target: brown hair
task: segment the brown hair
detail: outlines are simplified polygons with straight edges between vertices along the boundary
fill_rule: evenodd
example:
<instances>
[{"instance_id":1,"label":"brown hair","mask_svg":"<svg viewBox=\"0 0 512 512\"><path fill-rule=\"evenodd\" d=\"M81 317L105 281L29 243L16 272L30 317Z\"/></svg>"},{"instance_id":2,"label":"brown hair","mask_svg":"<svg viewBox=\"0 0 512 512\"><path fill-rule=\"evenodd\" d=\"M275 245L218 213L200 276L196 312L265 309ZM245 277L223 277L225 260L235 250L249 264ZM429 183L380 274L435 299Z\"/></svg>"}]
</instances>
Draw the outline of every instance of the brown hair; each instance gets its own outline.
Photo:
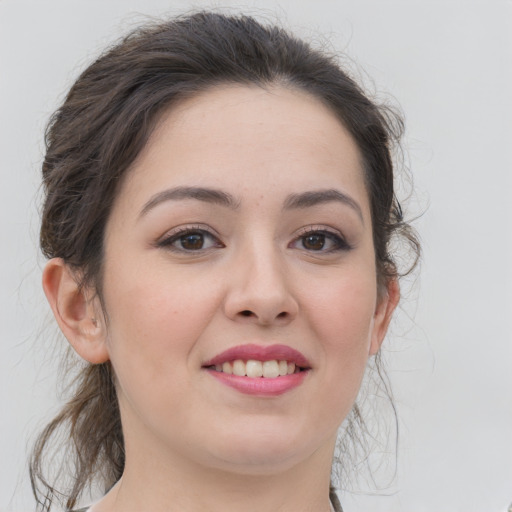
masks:
<instances>
[{"instance_id":1,"label":"brown hair","mask_svg":"<svg viewBox=\"0 0 512 512\"><path fill-rule=\"evenodd\" d=\"M403 122L388 109L372 102L332 57L321 52L276 26L265 26L248 16L229 16L208 12L198 12L135 30L103 54L81 74L72 87L63 104L50 120L46 133L46 154L42 168L45 194L40 239L43 254L48 258L61 257L71 267L80 271L83 285L94 286L101 299L103 245L104 231L119 184L150 136L159 114L181 100L218 84L280 85L305 91L319 99L333 111L351 134L361 153L371 208L378 280L381 285L399 275L388 246L396 233L409 241L418 255L419 245L408 224L403 221L401 209L394 193L391 150L401 137ZM121 477L124 466L123 438L111 364L83 365L71 384L72 398L39 436L32 455L30 471L33 490L40 510L50 510L53 501L58 500L71 509L88 484L99 479L106 491ZM46 475L43 465L54 438L63 430L69 447L65 457L72 462L65 468L72 483L68 489L59 491ZM360 419L356 404L353 416Z\"/></svg>"}]
</instances>

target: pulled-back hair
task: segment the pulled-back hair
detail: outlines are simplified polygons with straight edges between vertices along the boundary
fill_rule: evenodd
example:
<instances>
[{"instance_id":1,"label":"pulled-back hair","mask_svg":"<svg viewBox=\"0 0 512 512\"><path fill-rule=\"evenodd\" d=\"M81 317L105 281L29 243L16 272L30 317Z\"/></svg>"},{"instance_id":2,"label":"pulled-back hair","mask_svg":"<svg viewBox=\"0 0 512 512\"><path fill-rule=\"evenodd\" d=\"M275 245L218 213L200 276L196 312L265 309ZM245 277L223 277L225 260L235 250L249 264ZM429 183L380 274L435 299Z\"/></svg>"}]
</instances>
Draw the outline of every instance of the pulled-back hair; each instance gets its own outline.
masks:
<instances>
[{"instance_id":1,"label":"pulled-back hair","mask_svg":"<svg viewBox=\"0 0 512 512\"><path fill-rule=\"evenodd\" d=\"M137 29L103 54L81 74L72 87L63 104L51 118L45 135L46 153L42 168L45 194L40 235L41 250L47 258L60 257L81 276L81 286L91 286L101 296L104 232L116 194L126 173L147 142L161 114L184 99L220 84L238 84L264 87L277 85L306 92L323 102L338 118L352 136L361 155L371 210L378 283L381 287L399 274L389 248L391 239L397 234L409 240L417 254L419 247L413 233L403 220L400 206L394 195L392 149L401 135L403 125L401 119L369 99L332 56L328 56L276 26L266 26L247 16L231 16L208 12L198 12ZM95 482L107 490L121 477L124 467L124 445L112 366L107 362L102 364L83 364L75 374L71 385L72 397L59 414L39 436L32 455L30 471L33 490L40 510L47 511L57 499L71 509L88 485ZM54 439L62 439L64 435L66 465L57 467L56 472L65 472L69 478L68 487L61 488L46 475L45 465ZM356 405L349 421L362 421Z\"/></svg>"}]
</instances>

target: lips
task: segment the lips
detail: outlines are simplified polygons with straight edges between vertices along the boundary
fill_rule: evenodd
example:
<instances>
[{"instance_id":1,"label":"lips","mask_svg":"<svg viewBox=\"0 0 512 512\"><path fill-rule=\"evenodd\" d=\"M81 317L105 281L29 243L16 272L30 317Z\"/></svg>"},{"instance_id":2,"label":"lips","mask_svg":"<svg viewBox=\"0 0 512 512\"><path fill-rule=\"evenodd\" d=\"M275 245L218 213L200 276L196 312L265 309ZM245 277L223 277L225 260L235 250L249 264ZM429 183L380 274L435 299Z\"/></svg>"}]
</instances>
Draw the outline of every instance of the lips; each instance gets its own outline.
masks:
<instances>
[{"instance_id":1,"label":"lips","mask_svg":"<svg viewBox=\"0 0 512 512\"><path fill-rule=\"evenodd\" d=\"M300 385L311 368L310 363L300 352L285 345L262 346L249 344L231 348L219 354L204 364L203 368L220 382L243 393L262 396L274 396L282 394Z\"/></svg>"},{"instance_id":2,"label":"lips","mask_svg":"<svg viewBox=\"0 0 512 512\"><path fill-rule=\"evenodd\" d=\"M309 361L298 351L286 345L279 345L263 346L252 344L248 344L231 348L219 354L212 359L206 362L202 367L213 367L237 360L247 361L252 360L264 362L269 361L286 361L294 364L301 369L308 369L311 367Z\"/></svg>"}]
</instances>

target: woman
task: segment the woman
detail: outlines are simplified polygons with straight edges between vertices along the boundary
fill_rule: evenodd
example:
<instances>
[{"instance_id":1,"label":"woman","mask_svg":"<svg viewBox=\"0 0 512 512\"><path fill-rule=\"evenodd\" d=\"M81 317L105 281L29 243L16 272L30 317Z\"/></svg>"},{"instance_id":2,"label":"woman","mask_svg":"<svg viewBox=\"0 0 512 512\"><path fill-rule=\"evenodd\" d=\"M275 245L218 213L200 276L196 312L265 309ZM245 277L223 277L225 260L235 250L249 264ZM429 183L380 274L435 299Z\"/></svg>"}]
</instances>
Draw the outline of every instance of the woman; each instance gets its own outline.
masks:
<instances>
[{"instance_id":1,"label":"woman","mask_svg":"<svg viewBox=\"0 0 512 512\"><path fill-rule=\"evenodd\" d=\"M99 58L78 79L49 125L43 173L46 192L40 242L48 261L43 274L43 287L61 330L85 364L78 372L73 398L40 436L31 462L32 485L41 510L48 510L61 493L67 508L73 508L88 483L99 483L107 493L89 512L232 510L319 511L342 510L329 483L338 429L344 420L355 422L359 416L355 402L368 359L377 356L399 298L398 271L388 246L397 233L415 243L394 196L391 148L401 124L370 101L334 61L276 27L264 27L251 18L201 12L135 31ZM43 460L51 440L61 428L69 438L70 490L61 491L44 475Z\"/></svg>"}]
</instances>

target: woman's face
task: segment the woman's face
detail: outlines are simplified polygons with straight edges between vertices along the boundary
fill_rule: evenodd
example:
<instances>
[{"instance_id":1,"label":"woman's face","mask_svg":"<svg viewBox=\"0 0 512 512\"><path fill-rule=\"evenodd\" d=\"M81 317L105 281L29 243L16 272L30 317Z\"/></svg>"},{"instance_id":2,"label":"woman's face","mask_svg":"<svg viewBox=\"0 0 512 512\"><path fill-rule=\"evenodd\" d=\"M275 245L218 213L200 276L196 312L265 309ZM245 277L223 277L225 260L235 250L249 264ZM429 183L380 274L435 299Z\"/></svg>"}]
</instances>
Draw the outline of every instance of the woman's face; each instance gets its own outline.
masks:
<instances>
[{"instance_id":1,"label":"woman's face","mask_svg":"<svg viewBox=\"0 0 512 512\"><path fill-rule=\"evenodd\" d=\"M386 295L378 300L370 210L358 149L343 126L319 101L303 93L282 88L266 89L240 86L214 88L180 104L165 115L121 187L106 229L103 298L108 319L107 352L115 370L128 458L149 454L153 457L170 456L207 466L256 474L292 466L320 453L330 458L337 429L354 403L369 355L378 351L392 308Z\"/></svg>"}]
</instances>

